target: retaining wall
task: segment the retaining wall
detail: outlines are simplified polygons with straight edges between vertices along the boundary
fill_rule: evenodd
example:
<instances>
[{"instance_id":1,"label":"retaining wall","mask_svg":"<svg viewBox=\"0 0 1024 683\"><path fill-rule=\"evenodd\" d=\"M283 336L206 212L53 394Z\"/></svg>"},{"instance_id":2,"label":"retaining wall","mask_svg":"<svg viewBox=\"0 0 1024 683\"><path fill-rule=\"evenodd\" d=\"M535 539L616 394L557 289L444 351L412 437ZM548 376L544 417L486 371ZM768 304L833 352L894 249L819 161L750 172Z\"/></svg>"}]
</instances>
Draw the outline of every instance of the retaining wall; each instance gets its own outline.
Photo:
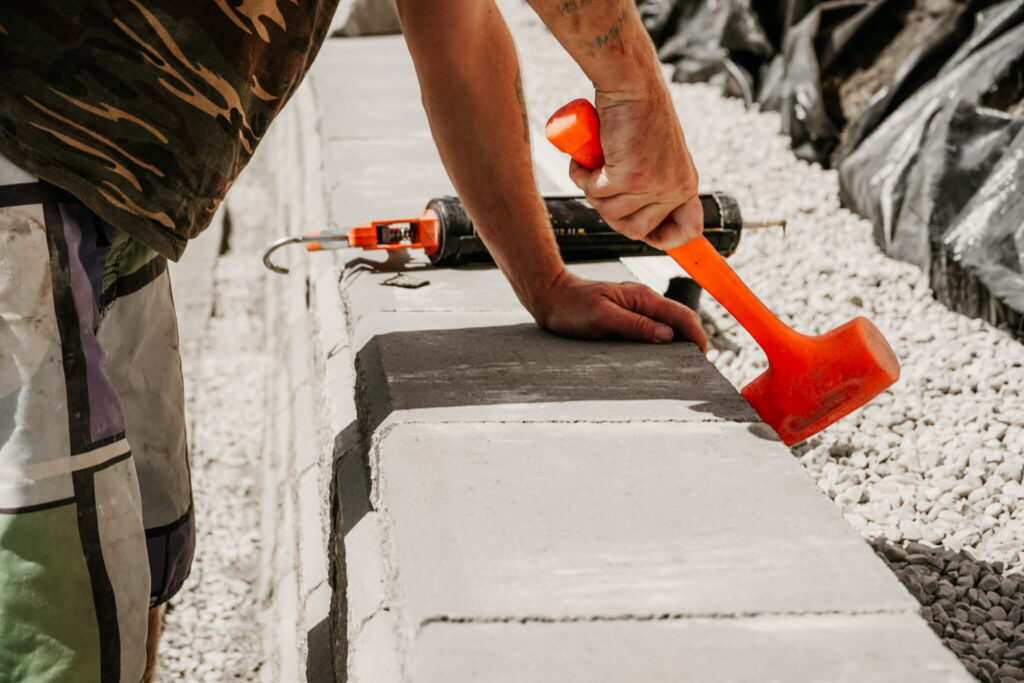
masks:
<instances>
[{"instance_id":1,"label":"retaining wall","mask_svg":"<svg viewBox=\"0 0 1024 683\"><path fill-rule=\"evenodd\" d=\"M550 336L533 325L495 268L432 269L422 256L341 251L309 255L297 248L280 259L294 268L289 276L267 278L267 313L275 357L265 445L263 599L268 662L263 680L439 681L706 680L766 681L971 681L920 618L914 601L735 391L690 343L650 346L617 341L579 342ZM273 231L282 234L418 214L432 196L452 192L427 130L409 57L400 37L329 40L308 83L274 127L253 165L276 200ZM634 278L619 261L573 266L581 276L619 281ZM387 285L397 272L429 283L414 290Z\"/></svg>"}]
</instances>

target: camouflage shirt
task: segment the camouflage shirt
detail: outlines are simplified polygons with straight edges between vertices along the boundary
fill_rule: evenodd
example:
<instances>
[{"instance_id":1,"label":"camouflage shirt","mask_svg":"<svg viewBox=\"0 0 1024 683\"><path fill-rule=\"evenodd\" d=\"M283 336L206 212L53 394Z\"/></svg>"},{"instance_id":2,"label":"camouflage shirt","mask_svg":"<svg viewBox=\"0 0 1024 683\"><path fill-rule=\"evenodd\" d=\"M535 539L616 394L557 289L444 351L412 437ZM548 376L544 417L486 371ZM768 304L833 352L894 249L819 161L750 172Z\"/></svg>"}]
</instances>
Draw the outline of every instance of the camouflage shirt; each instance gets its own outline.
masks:
<instances>
[{"instance_id":1,"label":"camouflage shirt","mask_svg":"<svg viewBox=\"0 0 1024 683\"><path fill-rule=\"evenodd\" d=\"M220 201L307 70L327 32L337 0L0 0L0 152L28 171L72 193L103 218L173 260L179 258L187 242L207 226Z\"/></svg>"}]
</instances>

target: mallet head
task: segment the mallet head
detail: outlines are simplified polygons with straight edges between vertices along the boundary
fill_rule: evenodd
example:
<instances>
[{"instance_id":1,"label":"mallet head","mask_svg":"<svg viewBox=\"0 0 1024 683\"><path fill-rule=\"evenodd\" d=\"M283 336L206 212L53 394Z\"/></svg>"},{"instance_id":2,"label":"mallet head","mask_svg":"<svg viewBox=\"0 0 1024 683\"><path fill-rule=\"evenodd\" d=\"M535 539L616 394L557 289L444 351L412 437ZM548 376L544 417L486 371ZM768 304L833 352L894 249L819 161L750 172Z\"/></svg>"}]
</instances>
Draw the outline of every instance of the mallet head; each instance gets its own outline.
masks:
<instances>
[{"instance_id":1,"label":"mallet head","mask_svg":"<svg viewBox=\"0 0 1024 683\"><path fill-rule=\"evenodd\" d=\"M793 339L782 348L767 350L770 368L744 387L741 393L755 409L763 421L774 429L787 445L792 445L813 435L867 403L898 380L900 372L899 363L890 346L876 326L865 317L858 317L827 333L817 336L807 336L793 332Z\"/></svg>"}]
</instances>

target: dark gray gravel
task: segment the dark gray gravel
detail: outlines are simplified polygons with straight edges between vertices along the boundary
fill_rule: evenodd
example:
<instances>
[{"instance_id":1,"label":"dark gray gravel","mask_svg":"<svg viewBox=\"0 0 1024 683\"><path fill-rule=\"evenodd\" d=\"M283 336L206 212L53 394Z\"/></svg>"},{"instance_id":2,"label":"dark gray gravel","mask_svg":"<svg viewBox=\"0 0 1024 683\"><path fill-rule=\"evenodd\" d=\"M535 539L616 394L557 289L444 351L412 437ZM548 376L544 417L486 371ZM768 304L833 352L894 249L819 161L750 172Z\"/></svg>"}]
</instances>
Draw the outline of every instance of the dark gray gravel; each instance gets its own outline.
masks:
<instances>
[{"instance_id":1,"label":"dark gray gravel","mask_svg":"<svg viewBox=\"0 0 1024 683\"><path fill-rule=\"evenodd\" d=\"M915 542L900 546L880 537L870 542L874 550L886 562L909 591L922 605L922 615L948 648L958 655L971 673L984 683L1004 683L1024 681L1024 576L1005 574L1003 562L990 563L978 560L965 550L954 551Z\"/></svg>"}]
</instances>

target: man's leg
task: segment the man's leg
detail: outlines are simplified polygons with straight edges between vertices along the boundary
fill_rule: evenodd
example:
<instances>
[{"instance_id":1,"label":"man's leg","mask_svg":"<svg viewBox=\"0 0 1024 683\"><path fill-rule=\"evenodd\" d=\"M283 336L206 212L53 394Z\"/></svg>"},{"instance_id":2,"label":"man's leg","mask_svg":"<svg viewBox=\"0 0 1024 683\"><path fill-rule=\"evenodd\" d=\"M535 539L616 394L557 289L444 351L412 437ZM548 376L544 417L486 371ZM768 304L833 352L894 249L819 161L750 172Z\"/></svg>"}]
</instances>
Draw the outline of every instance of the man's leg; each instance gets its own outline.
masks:
<instances>
[{"instance_id":1,"label":"man's leg","mask_svg":"<svg viewBox=\"0 0 1024 683\"><path fill-rule=\"evenodd\" d=\"M148 630L146 645L147 657L144 679L144 683L152 683L155 673L159 640L162 632L162 626L166 603L149 609Z\"/></svg>"},{"instance_id":2,"label":"man's leg","mask_svg":"<svg viewBox=\"0 0 1024 683\"><path fill-rule=\"evenodd\" d=\"M164 603L179 591L190 570L195 541L195 532L187 452L183 385L177 327L166 260L123 233L103 225L111 243L101 285L103 318L97 337L107 353L106 371L124 406L128 440L134 456L140 484L151 582L147 676L153 673Z\"/></svg>"},{"instance_id":3,"label":"man's leg","mask_svg":"<svg viewBox=\"0 0 1024 683\"><path fill-rule=\"evenodd\" d=\"M78 201L43 183L0 186L0 672L13 681L137 682L143 677L150 587L139 485L120 400L105 371L103 350L96 337L100 305L99 288L108 241Z\"/></svg>"}]
</instances>

